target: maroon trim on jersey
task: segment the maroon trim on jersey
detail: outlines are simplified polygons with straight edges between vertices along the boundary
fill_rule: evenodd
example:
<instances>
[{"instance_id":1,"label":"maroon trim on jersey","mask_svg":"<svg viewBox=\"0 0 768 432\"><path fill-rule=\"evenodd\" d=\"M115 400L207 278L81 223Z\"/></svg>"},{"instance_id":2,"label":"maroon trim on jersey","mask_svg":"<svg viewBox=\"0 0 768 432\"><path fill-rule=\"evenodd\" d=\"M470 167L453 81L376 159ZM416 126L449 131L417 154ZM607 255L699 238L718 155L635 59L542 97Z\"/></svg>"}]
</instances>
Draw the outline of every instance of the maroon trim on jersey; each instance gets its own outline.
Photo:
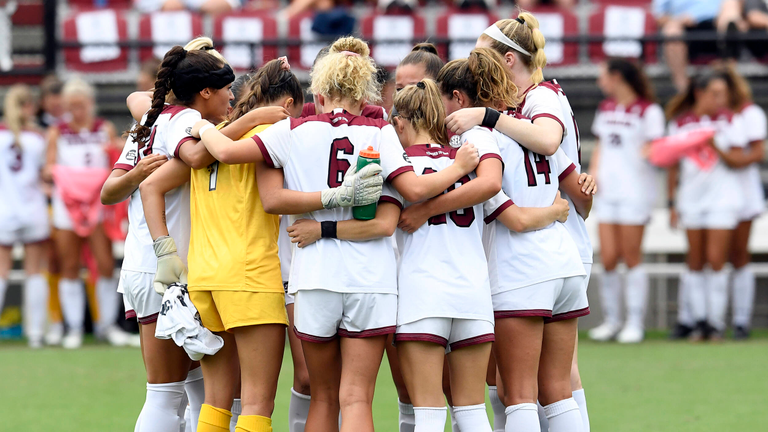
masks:
<instances>
[{"instance_id":1,"label":"maroon trim on jersey","mask_svg":"<svg viewBox=\"0 0 768 432\"><path fill-rule=\"evenodd\" d=\"M120 163L117 163L113 165L113 170L117 169L121 169L127 171L129 171L133 169L134 167L133 165Z\"/></svg>"},{"instance_id":2,"label":"maroon trim on jersey","mask_svg":"<svg viewBox=\"0 0 768 432\"><path fill-rule=\"evenodd\" d=\"M354 126L370 126L382 128L390 124L381 118L373 118L353 115L346 111L343 111L338 113L327 113L301 118L290 118L290 128L292 130L307 122L316 121L330 124L335 127L343 125Z\"/></svg>"},{"instance_id":3,"label":"maroon trim on jersey","mask_svg":"<svg viewBox=\"0 0 768 432\"><path fill-rule=\"evenodd\" d=\"M679 127L692 123L697 123L701 121L701 116L698 116L692 112L687 112L675 118L675 124ZM716 121L724 119L729 123L731 123L734 117L734 113L728 109L724 109L719 111L712 116L708 116L712 121Z\"/></svg>"},{"instance_id":4,"label":"maroon trim on jersey","mask_svg":"<svg viewBox=\"0 0 768 432\"><path fill-rule=\"evenodd\" d=\"M495 158L503 162L502 158L499 154L495 153L488 153L480 157L479 162L481 162L487 159L491 158Z\"/></svg>"},{"instance_id":5,"label":"maroon trim on jersey","mask_svg":"<svg viewBox=\"0 0 768 432\"><path fill-rule=\"evenodd\" d=\"M182 138L176 146L174 153L174 157L179 158L179 154L181 146L188 141L194 140L198 139L191 136L187 136L187 137Z\"/></svg>"},{"instance_id":6,"label":"maroon trim on jersey","mask_svg":"<svg viewBox=\"0 0 768 432\"><path fill-rule=\"evenodd\" d=\"M505 202L499 207L491 214L486 217L485 216L484 223L489 224L495 220L502 213L508 208L514 204L512 200L510 199Z\"/></svg>"},{"instance_id":7,"label":"maroon trim on jersey","mask_svg":"<svg viewBox=\"0 0 768 432\"><path fill-rule=\"evenodd\" d=\"M451 350L455 350L471 346L495 341L495 334L491 333L477 336L459 341L455 342L450 345Z\"/></svg>"},{"instance_id":8,"label":"maroon trim on jersey","mask_svg":"<svg viewBox=\"0 0 768 432\"><path fill-rule=\"evenodd\" d=\"M582 317L590 314L589 306L585 308L581 309L559 314L554 315L550 318L545 318L545 324L576 318Z\"/></svg>"},{"instance_id":9,"label":"maroon trim on jersey","mask_svg":"<svg viewBox=\"0 0 768 432\"><path fill-rule=\"evenodd\" d=\"M561 120L554 115L553 114L545 113L535 114L531 119L532 124L535 120L535 119L543 117L546 118L550 118L554 120L560 125L563 130L563 134L567 133L566 132L566 129L564 125Z\"/></svg>"},{"instance_id":10,"label":"maroon trim on jersey","mask_svg":"<svg viewBox=\"0 0 768 432\"><path fill-rule=\"evenodd\" d=\"M161 110L161 114L171 114L171 118L185 110L189 108L186 107L177 105L172 105L168 104L170 105L165 105L162 111Z\"/></svg>"},{"instance_id":11,"label":"maroon trim on jersey","mask_svg":"<svg viewBox=\"0 0 768 432\"><path fill-rule=\"evenodd\" d=\"M338 337L338 334L332 335L334 336L324 337L316 336L303 333L297 330L297 329L294 325L294 332L297 337L301 340L314 343L325 343L330 342L334 340Z\"/></svg>"},{"instance_id":12,"label":"maroon trim on jersey","mask_svg":"<svg viewBox=\"0 0 768 432\"><path fill-rule=\"evenodd\" d=\"M255 142L259 148L261 152L265 162L270 168L275 168L273 161L265 145L261 139L258 135L253 135L252 138Z\"/></svg>"},{"instance_id":13,"label":"maroon trim on jersey","mask_svg":"<svg viewBox=\"0 0 768 432\"><path fill-rule=\"evenodd\" d=\"M547 319L552 317L552 311L543 309L534 309L530 310L510 310L494 311L494 318L497 319L511 318L532 317L542 317Z\"/></svg>"},{"instance_id":14,"label":"maroon trim on jersey","mask_svg":"<svg viewBox=\"0 0 768 432\"><path fill-rule=\"evenodd\" d=\"M406 172L413 172L414 170L413 166L411 165L406 165L408 166L403 166L397 169L391 173L389 175L386 179L386 181L391 183L396 177Z\"/></svg>"},{"instance_id":15,"label":"maroon trim on jersey","mask_svg":"<svg viewBox=\"0 0 768 432\"><path fill-rule=\"evenodd\" d=\"M641 108L637 114L642 117L648 107L652 105L653 103L644 99L638 98L632 103L624 107L623 112L628 113L634 109L639 106ZM614 99L609 98L609 99L602 100L598 106L598 112L607 112L616 111L618 104Z\"/></svg>"},{"instance_id":16,"label":"maroon trim on jersey","mask_svg":"<svg viewBox=\"0 0 768 432\"><path fill-rule=\"evenodd\" d=\"M571 163L563 172L558 175L558 181L561 182L573 171L577 168L576 167L574 163Z\"/></svg>"},{"instance_id":17,"label":"maroon trim on jersey","mask_svg":"<svg viewBox=\"0 0 768 432\"><path fill-rule=\"evenodd\" d=\"M372 105L366 105L361 112L361 116L370 118L375 119L383 119L384 115L384 108L380 106ZM300 117L302 118L317 115L316 111L316 107L314 102L308 102L303 105L302 110Z\"/></svg>"},{"instance_id":18,"label":"maroon trim on jersey","mask_svg":"<svg viewBox=\"0 0 768 432\"><path fill-rule=\"evenodd\" d=\"M358 332L351 332L345 329L338 328L338 334L340 337L351 338L362 338L373 337L392 334L396 333L396 326L389 326L373 329L369 329Z\"/></svg>"},{"instance_id":19,"label":"maroon trim on jersey","mask_svg":"<svg viewBox=\"0 0 768 432\"><path fill-rule=\"evenodd\" d=\"M443 337L437 335L426 333L396 333L394 337L395 342L413 341L434 343L442 346L447 348L448 340Z\"/></svg>"},{"instance_id":20,"label":"maroon trim on jersey","mask_svg":"<svg viewBox=\"0 0 768 432\"><path fill-rule=\"evenodd\" d=\"M133 310L127 310L125 313L125 318L126 320L134 318L137 316L135 311Z\"/></svg>"},{"instance_id":21,"label":"maroon trim on jersey","mask_svg":"<svg viewBox=\"0 0 768 432\"><path fill-rule=\"evenodd\" d=\"M401 211L403 208L403 204L395 198L390 196L382 195L379 200L378 202L379 204L384 203L391 203L397 205L400 209Z\"/></svg>"},{"instance_id":22,"label":"maroon trim on jersey","mask_svg":"<svg viewBox=\"0 0 768 432\"><path fill-rule=\"evenodd\" d=\"M437 144L420 144L416 145L413 145L405 149L406 154L411 157L429 157L433 159L437 159L445 157L455 159L457 149L450 147L437 145Z\"/></svg>"},{"instance_id":23,"label":"maroon trim on jersey","mask_svg":"<svg viewBox=\"0 0 768 432\"><path fill-rule=\"evenodd\" d=\"M159 313L155 313L146 317L138 317L137 320L139 324L150 324L156 322L158 319Z\"/></svg>"}]
</instances>

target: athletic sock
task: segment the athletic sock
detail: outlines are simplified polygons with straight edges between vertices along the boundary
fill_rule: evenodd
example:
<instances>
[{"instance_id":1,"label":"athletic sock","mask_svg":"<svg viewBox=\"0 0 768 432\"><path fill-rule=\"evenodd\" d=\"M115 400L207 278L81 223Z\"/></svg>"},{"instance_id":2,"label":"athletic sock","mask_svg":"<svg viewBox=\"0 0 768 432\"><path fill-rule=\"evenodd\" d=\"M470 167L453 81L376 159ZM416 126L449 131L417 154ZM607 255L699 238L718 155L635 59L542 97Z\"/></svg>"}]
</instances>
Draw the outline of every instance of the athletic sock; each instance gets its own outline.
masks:
<instances>
[{"instance_id":1,"label":"athletic sock","mask_svg":"<svg viewBox=\"0 0 768 432\"><path fill-rule=\"evenodd\" d=\"M488 386L488 391L492 409L494 414L493 431L500 432L504 431L506 420L505 407L499 398L498 393L497 386Z\"/></svg>"},{"instance_id":2,"label":"athletic sock","mask_svg":"<svg viewBox=\"0 0 768 432\"><path fill-rule=\"evenodd\" d=\"M452 406L448 406L448 412L450 416L451 426L451 431L454 432L461 432L462 430L455 416L454 410Z\"/></svg>"},{"instance_id":3,"label":"athletic sock","mask_svg":"<svg viewBox=\"0 0 768 432\"><path fill-rule=\"evenodd\" d=\"M238 421L242 411L241 399L237 398L233 400L233 404L231 409L232 417L230 421L230 432L235 432Z\"/></svg>"},{"instance_id":4,"label":"athletic sock","mask_svg":"<svg viewBox=\"0 0 768 432\"><path fill-rule=\"evenodd\" d=\"M755 274L749 264L733 271L733 293L732 304L733 322L734 326L739 326L749 328L751 324L751 317L754 304L755 286Z\"/></svg>"},{"instance_id":5,"label":"athletic sock","mask_svg":"<svg viewBox=\"0 0 768 432\"><path fill-rule=\"evenodd\" d=\"M583 424L579 408L576 402L573 398L568 398L546 406L544 408L546 416L549 422L550 432L583 432Z\"/></svg>"},{"instance_id":6,"label":"athletic sock","mask_svg":"<svg viewBox=\"0 0 768 432\"><path fill-rule=\"evenodd\" d=\"M45 277L40 274L35 274L27 277L25 281L23 302L25 330L26 336L31 340L41 342L44 336L47 319L49 289Z\"/></svg>"},{"instance_id":7,"label":"athletic sock","mask_svg":"<svg viewBox=\"0 0 768 432\"><path fill-rule=\"evenodd\" d=\"M8 283L7 279L4 279L0 278L0 317L2 314L5 297L7 289Z\"/></svg>"},{"instance_id":8,"label":"athletic sock","mask_svg":"<svg viewBox=\"0 0 768 432\"><path fill-rule=\"evenodd\" d=\"M489 422L486 410L486 406L483 402L482 404L467 406L457 406L453 407L453 414L461 430L465 431L480 432L493 432Z\"/></svg>"},{"instance_id":9,"label":"athletic sock","mask_svg":"<svg viewBox=\"0 0 768 432\"><path fill-rule=\"evenodd\" d=\"M416 426L415 430L419 432L443 432L444 430L447 416L447 407L414 407L414 414Z\"/></svg>"},{"instance_id":10,"label":"athletic sock","mask_svg":"<svg viewBox=\"0 0 768 432\"><path fill-rule=\"evenodd\" d=\"M160 432L177 431L180 429L181 419L179 416L179 407L183 398L184 390L184 381L171 383L155 384L147 383L147 388L146 399L138 420L135 431L140 432Z\"/></svg>"},{"instance_id":11,"label":"athletic sock","mask_svg":"<svg viewBox=\"0 0 768 432\"><path fill-rule=\"evenodd\" d=\"M706 320L707 316L707 298L706 279L703 271L689 271L686 290L691 312L691 316L694 323Z\"/></svg>"},{"instance_id":12,"label":"athletic sock","mask_svg":"<svg viewBox=\"0 0 768 432\"><path fill-rule=\"evenodd\" d=\"M540 425L538 418L538 409L536 404L532 403L523 403L507 407L505 411L506 415L506 419L505 432L541 432Z\"/></svg>"},{"instance_id":13,"label":"athletic sock","mask_svg":"<svg viewBox=\"0 0 768 432\"><path fill-rule=\"evenodd\" d=\"M212 406L207 404L203 404L200 411L197 432L229 432L229 426L232 415L230 411Z\"/></svg>"},{"instance_id":14,"label":"athletic sock","mask_svg":"<svg viewBox=\"0 0 768 432\"><path fill-rule=\"evenodd\" d=\"M726 326L725 317L726 317L728 297L728 272L722 269L718 271L711 270L706 273L706 287L708 308L707 311L707 322L719 331L723 331Z\"/></svg>"},{"instance_id":15,"label":"athletic sock","mask_svg":"<svg viewBox=\"0 0 768 432\"><path fill-rule=\"evenodd\" d=\"M186 418L186 414L188 407L188 397L185 390L182 395L182 398L179 405L178 414L180 418L180 425L179 432L186 432L186 424L187 420Z\"/></svg>"},{"instance_id":16,"label":"athletic sock","mask_svg":"<svg viewBox=\"0 0 768 432\"><path fill-rule=\"evenodd\" d=\"M692 328L695 324L690 305L690 294L689 290L690 284L690 272L686 270L683 273L680 278L678 286L678 295L677 304L678 308L677 319L678 323Z\"/></svg>"},{"instance_id":17,"label":"athletic sock","mask_svg":"<svg viewBox=\"0 0 768 432\"><path fill-rule=\"evenodd\" d=\"M412 404L408 404L402 403L398 398L399 420L398 418L399 426L399 432L414 432L415 426L414 408Z\"/></svg>"},{"instance_id":18,"label":"athletic sock","mask_svg":"<svg viewBox=\"0 0 768 432\"><path fill-rule=\"evenodd\" d=\"M257 415L240 415L235 431L240 432L272 432L272 422L271 418Z\"/></svg>"},{"instance_id":19,"label":"athletic sock","mask_svg":"<svg viewBox=\"0 0 768 432\"><path fill-rule=\"evenodd\" d=\"M544 411L544 409L540 402L537 399L537 409L539 422L541 431L545 432L549 431L549 423Z\"/></svg>"},{"instance_id":20,"label":"athletic sock","mask_svg":"<svg viewBox=\"0 0 768 432\"><path fill-rule=\"evenodd\" d=\"M116 324L119 308L117 288L118 284L118 280L113 277L109 278L101 277L96 281L96 297L98 305L99 318L97 327L99 332L104 332L111 326Z\"/></svg>"},{"instance_id":21,"label":"athletic sock","mask_svg":"<svg viewBox=\"0 0 768 432\"><path fill-rule=\"evenodd\" d=\"M291 387L291 397L289 407L289 432L303 432L305 428L309 411L311 397L297 392Z\"/></svg>"},{"instance_id":22,"label":"athletic sock","mask_svg":"<svg viewBox=\"0 0 768 432\"><path fill-rule=\"evenodd\" d=\"M627 324L637 328L644 328L644 321L647 303L649 284L648 274L642 264L629 269L626 276L626 289L625 296L627 315Z\"/></svg>"},{"instance_id":23,"label":"athletic sock","mask_svg":"<svg viewBox=\"0 0 768 432\"><path fill-rule=\"evenodd\" d=\"M198 426L198 420L200 415L201 407L205 399L205 393L202 369L199 367L189 372L185 382L185 390L189 401L190 413L190 427L192 431L196 431Z\"/></svg>"},{"instance_id":24,"label":"athletic sock","mask_svg":"<svg viewBox=\"0 0 768 432\"><path fill-rule=\"evenodd\" d=\"M604 320L607 323L618 326L621 321L621 281L620 274L614 270L612 271L606 271L603 275L601 281L600 290Z\"/></svg>"},{"instance_id":25,"label":"athletic sock","mask_svg":"<svg viewBox=\"0 0 768 432\"><path fill-rule=\"evenodd\" d=\"M63 314L64 320L68 327L70 332L83 332L86 301L86 293L81 281L78 279L69 279L61 278L59 282L59 296Z\"/></svg>"},{"instance_id":26,"label":"athletic sock","mask_svg":"<svg viewBox=\"0 0 768 432\"><path fill-rule=\"evenodd\" d=\"M572 392L573 399L575 400L579 408L582 420L583 428L583 432L590 432L590 424L588 412L587 407L587 403L584 390L583 388Z\"/></svg>"}]
</instances>

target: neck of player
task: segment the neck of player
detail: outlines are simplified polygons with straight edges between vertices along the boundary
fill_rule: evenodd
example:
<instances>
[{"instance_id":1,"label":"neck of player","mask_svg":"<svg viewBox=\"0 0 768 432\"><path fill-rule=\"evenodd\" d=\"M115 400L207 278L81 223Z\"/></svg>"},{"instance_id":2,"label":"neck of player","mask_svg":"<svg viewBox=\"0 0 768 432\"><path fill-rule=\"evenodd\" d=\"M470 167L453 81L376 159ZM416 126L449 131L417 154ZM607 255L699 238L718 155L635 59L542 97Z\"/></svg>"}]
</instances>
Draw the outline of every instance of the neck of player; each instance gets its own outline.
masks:
<instances>
[{"instance_id":1,"label":"neck of player","mask_svg":"<svg viewBox=\"0 0 768 432\"><path fill-rule=\"evenodd\" d=\"M358 116L362 114L362 110L363 104L359 101L351 101L344 99L339 100L339 99L332 101L327 98L323 99L323 113L330 113L336 109L341 108L351 114Z\"/></svg>"},{"instance_id":2,"label":"neck of player","mask_svg":"<svg viewBox=\"0 0 768 432\"><path fill-rule=\"evenodd\" d=\"M629 106L635 102L638 98L638 95L627 85L618 85L615 91L614 98L617 104L624 106Z\"/></svg>"}]
</instances>

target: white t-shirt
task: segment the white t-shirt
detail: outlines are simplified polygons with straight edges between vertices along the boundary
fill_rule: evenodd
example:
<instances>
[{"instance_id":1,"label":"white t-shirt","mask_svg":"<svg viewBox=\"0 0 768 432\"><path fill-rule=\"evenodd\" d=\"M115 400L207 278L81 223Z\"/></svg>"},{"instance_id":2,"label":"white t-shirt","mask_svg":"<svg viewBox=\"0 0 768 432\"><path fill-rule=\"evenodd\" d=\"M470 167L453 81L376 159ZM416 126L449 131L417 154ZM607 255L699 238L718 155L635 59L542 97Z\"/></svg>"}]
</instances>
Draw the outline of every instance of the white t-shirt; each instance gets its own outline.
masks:
<instances>
[{"instance_id":1,"label":"white t-shirt","mask_svg":"<svg viewBox=\"0 0 768 432\"><path fill-rule=\"evenodd\" d=\"M253 137L269 166L284 170L286 188L304 192L315 192L340 185L349 166L357 163L358 152L371 146L380 153L382 174L390 183L397 175L413 170L392 126L385 121L352 115L341 109L329 113L298 119L285 119ZM395 255L390 237L364 241L348 241L336 239L322 239L304 248L296 248L291 264L288 292L294 293L300 290L320 289L348 293L397 293L397 275ZM318 221L340 221L353 219L352 208L322 209L303 216ZM381 200L402 205L400 196L385 183Z\"/></svg>"},{"instance_id":2,"label":"white t-shirt","mask_svg":"<svg viewBox=\"0 0 768 432\"><path fill-rule=\"evenodd\" d=\"M57 141L56 164L73 168L109 168L109 159L104 147L109 143L109 136L105 126L104 120L96 118L91 129L83 129L79 131L73 131L68 123L62 123L56 126L59 131L59 136Z\"/></svg>"},{"instance_id":3,"label":"white t-shirt","mask_svg":"<svg viewBox=\"0 0 768 432\"><path fill-rule=\"evenodd\" d=\"M680 163L680 174L676 208L679 212L693 214L715 211L727 211L738 212L744 201L739 175L736 171L728 168L722 160L718 160L712 167L706 170L701 169L690 157L684 157ZM732 147L745 147L748 142L744 130L741 117L729 111L722 111L712 118L705 116L698 117L692 113L683 114L669 123L669 135L701 129L716 129L715 143L718 148L726 151Z\"/></svg>"},{"instance_id":4,"label":"white t-shirt","mask_svg":"<svg viewBox=\"0 0 768 432\"><path fill-rule=\"evenodd\" d=\"M401 258L398 274L399 291L398 304L398 326L426 318L438 317L485 320L493 323L493 311L486 259L482 241L484 224L482 219L500 209L499 213L512 204L506 196L501 193L485 205L481 203L472 207L432 217L427 223L411 234L397 229L395 234ZM453 163L457 150L435 144L409 146L406 151L418 176L443 170ZM457 181L455 186L449 188L448 192L474 179L476 174L472 173ZM413 204L406 201L405 206Z\"/></svg>"},{"instance_id":5,"label":"white t-shirt","mask_svg":"<svg viewBox=\"0 0 768 432\"><path fill-rule=\"evenodd\" d=\"M764 141L768 133L768 125L765 112L758 106L754 104L750 104L740 112L747 142L749 144L756 142ZM765 201L764 193L759 168L759 163L754 163L746 167L737 171L741 177L740 181L745 191L745 198L751 200L758 200Z\"/></svg>"},{"instance_id":6,"label":"white t-shirt","mask_svg":"<svg viewBox=\"0 0 768 432\"><path fill-rule=\"evenodd\" d=\"M2 231L13 231L28 226L36 226L47 223L47 211L46 198L41 187L40 173L44 164L46 144L42 135L34 131L21 131L20 136L20 146L14 145L14 134L0 123L0 194L2 198L0 202L0 222Z\"/></svg>"},{"instance_id":7,"label":"white t-shirt","mask_svg":"<svg viewBox=\"0 0 768 432\"><path fill-rule=\"evenodd\" d=\"M665 135L665 119L663 109L657 104L642 100L637 100L629 106L619 105L612 99L602 101L598 108L592 128L592 132L600 140L600 162L597 175L599 183L599 192L597 198L606 202L619 203L625 202L640 203L646 206L654 205L657 190L655 169L641 154L641 150L649 142Z\"/></svg>"},{"instance_id":8,"label":"white t-shirt","mask_svg":"<svg viewBox=\"0 0 768 432\"><path fill-rule=\"evenodd\" d=\"M563 136L561 146L567 157L574 163L577 173L581 173L581 149L579 131L574 115L567 97L562 89L556 81L545 81L526 90L517 109L522 115L532 121L540 117L547 117L558 121L563 129ZM582 217L574 213L567 220L565 225L577 245L583 263L593 263L593 249ZM573 209L573 201L566 195L569 204Z\"/></svg>"},{"instance_id":9,"label":"white t-shirt","mask_svg":"<svg viewBox=\"0 0 768 432\"><path fill-rule=\"evenodd\" d=\"M491 288L493 294L524 287L550 280L585 275L584 267L574 240L562 223L556 221L543 229L522 233L513 232L497 221L492 222L496 225L493 229L494 235L489 244L488 256ZM548 157L531 152L503 134L496 132L505 166L503 177L503 190L517 207L549 207L553 203L559 188L559 182L577 168L571 161L562 149L558 149L554 156ZM570 217L576 212L572 211Z\"/></svg>"}]
</instances>

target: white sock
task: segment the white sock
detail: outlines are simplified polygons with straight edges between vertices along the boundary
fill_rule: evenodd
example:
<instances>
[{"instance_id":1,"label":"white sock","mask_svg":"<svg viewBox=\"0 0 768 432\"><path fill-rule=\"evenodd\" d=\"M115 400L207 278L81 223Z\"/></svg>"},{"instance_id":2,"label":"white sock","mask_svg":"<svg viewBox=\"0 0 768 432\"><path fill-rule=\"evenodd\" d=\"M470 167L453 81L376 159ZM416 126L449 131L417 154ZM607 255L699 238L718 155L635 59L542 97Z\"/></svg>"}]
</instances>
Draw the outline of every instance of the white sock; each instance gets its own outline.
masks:
<instances>
[{"instance_id":1,"label":"white sock","mask_svg":"<svg viewBox=\"0 0 768 432\"><path fill-rule=\"evenodd\" d=\"M606 271L602 276L600 290L604 318L604 322L614 325L618 325L621 321L621 281L620 274L614 270L612 271Z\"/></svg>"},{"instance_id":2,"label":"white sock","mask_svg":"<svg viewBox=\"0 0 768 432\"><path fill-rule=\"evenodd\" d=\"M707 321L715 328L720 331L724 330L726 326L725 318L727 313L728 291L728 272L722 268L720 271L713 271L711 270L706 273L706 289L708 309L707 310Z\"/></svg>"},{"instance_id":3,"label":"white sock","mask_svg":"<svg viewBox=\"0 0 768 432\"><path fill-rule=\"evenodd\" d=\"M451 427L451 431L454 432L461 432L461 428L455 417L454 408L450 406L447 407L449 415L450 413Z\"/></svg>"},{"instance_id":4,"label":"white sock","mask_svg":"<svg viewBox=\"0 0 768 432\"><path fill-rule=\"evenodd\" d=\"M750 327L752 312L754 304L755 286L755 276L749 264L733 271L733 293L732 304L733 322L734 326Z\"/></svg>"},{"instance_id":5,"label":"white sock","mask_svg":"<svg viewBox=\"0 0 768 432\"><path fill-rule=\"evenodd\" d=\"M537 399L537 408L540 427L542 432L545 432L549 431L549 423L544 411L544 409L540 402Z\"/></svg>"},{"instance_id":6,"label":"white sock","mask_svg":"<svg viewBox=\"0 0 768 432\"><path fill-rule=\"evenodd\" d=\"M443 432L444 430L447 416L447 407L414 407L415 427L415 432Z\"/></svg>"},{"instance_id":7,"label":"white sock","mask_svg":"<svg viewBox=\"0 0 768 432\"><path fill-rule=\"evenodd\" d=\"M100 277L96 283L96 297L98 305L99 317L97 328L99 332L103 332L112 325L116 324L119 307L118 299L119 295L117 292L118 281L115 277L109 278Z\"/></svg>"},{"instance_id":8,"label":"white sock","mask_svg":"<svg viewBox=\"0 0 768 432\"><path fill-rule=\"evenodd\" d=\"M84 325L84 318L86 303L86 294L83 286L81 280L77 279L67 279L61 278L59 282L59 292L60 302L65 323L68 325L69 331L82 333Z\"/></svg>"},{"instance_id":9,"label":"white sock","mask_svg":"<svg viewBox=\"0 0 768 432\"><path fill-rule=\"evenodd\" d=\"M289 432L303 432L307 421L311 397L297 392L291 387L291 397L289 407Z\"/></svg>"},{"instance_id":10,"label":"white sock","mask_svg":"<svg viewBox=\"0 0 768 432\"><path fill-rule=\"evenodd\" d=\"M179 406L178 414L180 418L180 425L179 432L186 432L187 426L186 418L186 414L188 407L188 397L185 391L182 396L182 399Z\"/></svg>"},{"instance_id":11,"label":"white sock","mask_svg":"<svg viewBox=\"0 0 768 432\"><path fill-rule=\"evenodd\" d=\"M690 271L684 271L680 278L678 288L678 297L677 302L678 310L677 319L678 323L689 327L693 327L695 323L690 306L690 294L689 290L690 284Z\"/></svg>"},{"instance_id":12,"label":"white sock","mask_svg":"<svg viewBox=\"0 0 768 432\"><path fill-rule=\"evenodd\" d=\"M506 420L505 407L498 395L497 386L488 386L489 397L494 414L494 421L493 428L495 432L500 432L504 431Z\"/></svg>"},{"instance_id":13,"label":"white sock","mask_svg":"<svg viewBox=\"0 0 768 432\"><path fill-rule=\"evenodd\" d=\"M233 404L231 409L232 417L230 421L230 432L235 432L235 430L239 416L242 412L241 399L237 398L233 400Z\"/></svg>"},{"instance_id":14,"label":"white sock","mask_svg":"<svg viewBox=\"0 0 768 432\"><path fill-rule=\"evenodd\" d=\"M36 340L41 341L44 336L46 323L47 321L49 289L46 278L40 274L35 274L27 277L25 281L23 303L24 312L25 334L31 340Z\"/></svg>"},{"instance_id":15,"label":"white sock","mask_svg":"<svg viewBox=\"0 0 768 432\"><path fill-rule=\"evenodd\" d=\"M398 418L399 426L399 432L414 432L415 427L415 423L414 408L412 404L404 404L398 398L399 420Z\"/></svg>"},{"instance_id":16,"label":"white sock","mask_svg":"<svg viewBox=\"0 0 768 432\"><path fill-rule=\"evenodd\" d=\"M162 384L147 384L147 393L145 403L140 414L138 423L135 430L138 432L162 432L177 431L180 429L181 419L179 416L179 407L183 398L184 388L184 381L179 382Z\"/></svg>"},{"instance_id":17,"label":"white sock","mask_svg":"<svg viewBox=\"0 0 768 432\"><path fill-rule=\"evenodd\" d=\"M707 316L707 300L706 279L703 271L690 271L688 275L687 286L687 294L691 312L691 316L694 323L706 320Z\"/></svg>"},{"instance_id":18,"label":"white sock","mask_svg":"<svg viewBox=\"0 0 768 432\"><path fill-rule=\"evenodd\" d=\"M486 406L483 402L482 404L467 406L455 406L452 410L454 416L461 430L476 432L493 432L489 422L486 410Z\"/></svg>"},{"instance_id":19,"label":"white sock","mask_svg":"<svg viewBox=\"0 0 768 432\"><path fill-rule=\"evenodd\" d=\"M190 424L191 430L196 431L198 426L198 420L202 404L204 403L205 397L204 381L203 380L202 368L199 367L188 372L184 387L189 401L190 411Z\"/></svg>"},{"instance_id":20,"label":"white sock","mask_svg":"<svg viewBox=\"0 0 768 432\"><path fill-rule=\"evenodd\" d=\"M647 304L649 284L649 280L648 275L642 264L628 270L626 277L626 289L625 296L627 315L627 324L639 328L644 328L644 321Z\"/></svg>"},{"instance_id":21,"label":"white sock","mask_svg":"<svg viewBox=\"0 0 768 432\"><path fill-rule=\"evenodd\" d=\"M550 426L550 432L583 432L583 424L579 408L576 402L573 398L568 398L543 407Z\"/></svg>"},{"instance_id":22,"label":"white sock","mask_svg":"<svg viewBox=\"0 0 768 432\"><path fill-rule=\"evenodd\" d=\"M580 389L572 392L573 399L575 400L579 408L580 413L582 418L583 426L583 432L590 432L590 424L588 412L586 399L584 389Z\"/></svg>"},{"instance_id":23,"label":"white sock","mask_svg":"<svg viewBox=\"0 0 768 432\"><path fill-rule=\"evenodd\" d=\"M532 403L523 403L507 407L505 411L506 415L506 421L505 432L541 432L540 425L538 418L538 409L536 404Z\"/></svg>"},{"instance_id":24,"label":"white sock","mask_svg":"<svg viewBox=\"0 0 768 432\"><path fill-rule=\"evenodd\" d=\"M7 289L8 283L7 279L4 279L0 278L0 317L2 314L5 297Z\"/></svg>"}]
</instances>

